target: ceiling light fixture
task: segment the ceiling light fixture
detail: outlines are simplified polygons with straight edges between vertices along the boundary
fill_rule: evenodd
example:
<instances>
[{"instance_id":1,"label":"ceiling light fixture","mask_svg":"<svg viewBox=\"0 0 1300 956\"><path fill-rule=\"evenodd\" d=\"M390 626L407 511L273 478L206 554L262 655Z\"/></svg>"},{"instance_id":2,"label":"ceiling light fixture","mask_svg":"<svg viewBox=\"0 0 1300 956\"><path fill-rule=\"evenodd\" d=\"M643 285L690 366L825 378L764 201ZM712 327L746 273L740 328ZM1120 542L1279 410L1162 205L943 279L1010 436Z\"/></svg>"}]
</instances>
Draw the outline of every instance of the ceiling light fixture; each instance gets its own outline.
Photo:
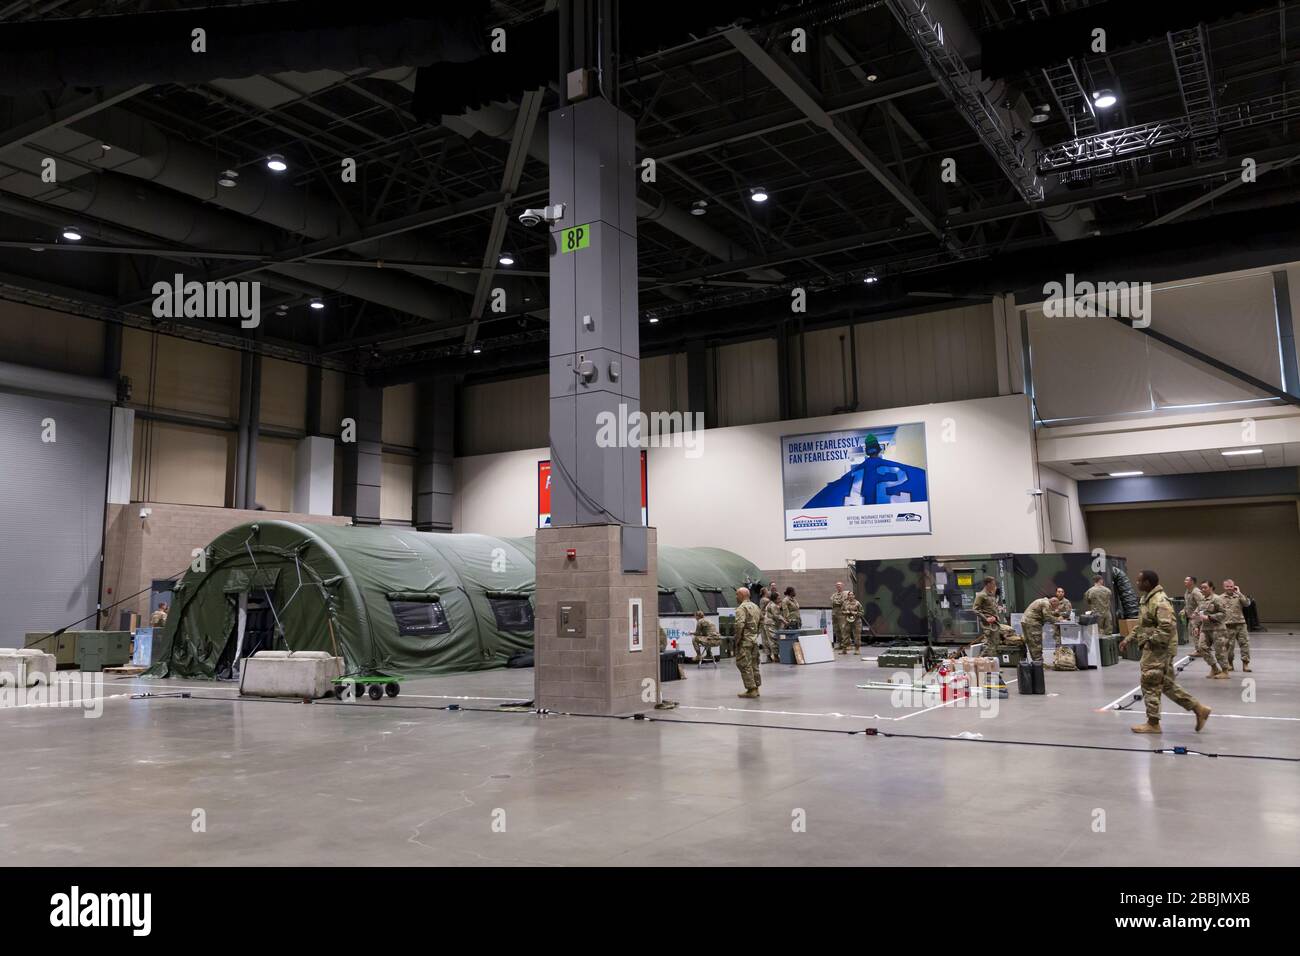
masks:
<instances>
[{"instance_id":1,"label":"ceiling light fixture","mask_svg":"<svg viewBox=\"0 0 1300 956\"><path fill-rule=\"evenodd\" d=\"M223 171L217 181L218 185L227 188L231 188L237 186L238 172L233 170L228 169Z\"/></svg>"},{"instance_id":2,"label":"ceiling light fixture","mask_svg":"<svg viewBox=\"0 0 1300 956\"><path fill-rule=\"evenodd\" d=\"M478 355L482 352L481 346L475 344L472 348L472 354Z\"/></svg>"},{"instance_id":3,"label":"ceiling light fixture","mask_svg":"<svg viewBox=\"0 0 1300 956\"><path fill-rule=\"evenodd\" d=\"M75 227L69 226L64 229L62 233L63 238L70 241L79 241L82 239L82 235Z\"/></svg>"},{"instance_id":4,"label":"ceiling light fixture","mask_svg":"<svg viewBox=\"0 0 1300 956\"><path fill-rule=\"evenodd\" d=\"M874 284L879 281L879 277L873 272L868 272L863 279L864 283L869 284Z\"/></svg>"},{"instance_id":5,"label":"ceiling light fixture","mask_svg":"<svg viewBox=\"0 0 1300 956\"><path fill-rule=\"evenodd\" d=\"M501 253L498 260L499 264L505 266L510 266L514 264L515 260L509 253Z\"/></svg>"},{"instance_id":6,"label":"ceiling light fixture","mask_svg":"<svg viewBox=\"0 0 1300 956\"><path fill-rule=\"evenodd\" d=\"M317 310L323 310L325 307L325 303L319 298L313 298L310 303L310 308Z\"/></svg>"},{"instance_id":7,"label":"ceiling light fixture","mask_svg":"<svg viewBox=\"0 0 1300 956\"><path fill-rule=\"evenodd\" d=\"M1226 457L1262 454L1265 451L1261 448L1255 448L1253 449L1236 450L1222 451L1221 454Z\"/></svg>"},{"instance_id":8,"label":"ceiling light fixture","mask_svg":"<svg viewBox=\"0 0 1300 956\"><path fill-rule=\"evenodd\" d=\"M866 75L866 80L873 83L878 81L879 77L879 74L875 72L871 72Z\"/></svg>"},{"instance_id":9,"label":"ceiling light fixture","mask_svg":"<svg viewBox=\"0 0 1300 956\"><path fill-rule=\"evenodd\" d=\"M756 187L751 190L751 200L756 203L763 203L767 201L769 197L768 192L762 187Z\"/></svg>"},{"instance_id":10,"label":"ceiling light fixture","mask_svg":"<svg viewBox=\"0 0 1300 956\"><path fill-rule=\"evenodd\" d=\"M1109 477L1115 478L1143 476L1144 472L1139 470L1129 471L1113 472L1109 473Z\"/></svg>"},{"instance_id":11,"label":"ceiling light fixture","mask_svg":"<svg viewBox=\"0 0 1300 956\"><path fill-rule=\"evenodd\" d=\"M701 199L694 202L690 210L690 213L695 216L702 216L706 214L708 205L707 201Z\"/></svg>"},{"instance_id":12,"label":"ceiling light fixture","mask_svg":"<svg viewBox=\"0 0 1300 956\"><path fill-rule=\"evenodd\" d=\"M1094 105L1100 109L1109 109L1116 105L1118 98L1110 89L1101 89L1092 94Z\"/></svg>"},{"instance_id":13,"label":"ceiling light fixture","mask_svg":"<svg viewBox=\"0 0 1300 956\"><path fill-rule=\"evenodd\" d=\"M1051 106L1045 103L1034 106L1030 119L1032 124L1041 124L1050 120L1051 110Z\"/></svg>"},{"instance_id":14,"label":"ceiling light fixture","mask_svg":"<svg viewBox=\"0 0 1300 956\"><path fill-rule=\"evenodd\" d=\"M653 316L648 319L649 324L658 324L660 320L658 317L653 317Z\"/></svg>"},{"instance_id":15,"label":"ceiling light fixture","mask_svg":"<svg viewBox=\"0 0 1300 956\"><path fill-rule=\"evenodd\" d=\"M266 162L267 167L273 171L280 172L287 170L287 163L282 155L277 153L268 156Z\"/></svg>"}]
</instances>

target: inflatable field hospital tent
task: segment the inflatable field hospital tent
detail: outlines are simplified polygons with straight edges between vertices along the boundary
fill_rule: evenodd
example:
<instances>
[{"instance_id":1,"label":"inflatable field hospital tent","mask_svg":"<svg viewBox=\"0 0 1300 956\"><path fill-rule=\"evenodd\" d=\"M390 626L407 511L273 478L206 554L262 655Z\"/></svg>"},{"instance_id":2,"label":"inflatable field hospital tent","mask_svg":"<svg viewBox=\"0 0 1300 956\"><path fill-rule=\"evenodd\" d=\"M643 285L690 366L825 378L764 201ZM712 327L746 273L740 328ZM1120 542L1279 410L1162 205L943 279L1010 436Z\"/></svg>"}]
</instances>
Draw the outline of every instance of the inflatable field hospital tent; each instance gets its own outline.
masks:
<instances>
[{"instance_id":1,"label":"inflatable field hospital tent","mask_svg":"<svg viewBox=\"0 0 1300 956\"><path fill-rule=\"evenodd\" d=\"M534 541L481 535L425 533L404 528L313 525L267 520L237 527L216 538L205 550L203 571L187 571L174 588L173 605L149 675L206 678L234 676L238 662L258 650L328 651L344 658L348 673L380 671L401 676L432 675L503 667L513 655L533 648ZM724 550L661 547L659 581L662 613L705 611L734 602L734 588L759 577L757 567Z\"/></svg>"}]
</instances>

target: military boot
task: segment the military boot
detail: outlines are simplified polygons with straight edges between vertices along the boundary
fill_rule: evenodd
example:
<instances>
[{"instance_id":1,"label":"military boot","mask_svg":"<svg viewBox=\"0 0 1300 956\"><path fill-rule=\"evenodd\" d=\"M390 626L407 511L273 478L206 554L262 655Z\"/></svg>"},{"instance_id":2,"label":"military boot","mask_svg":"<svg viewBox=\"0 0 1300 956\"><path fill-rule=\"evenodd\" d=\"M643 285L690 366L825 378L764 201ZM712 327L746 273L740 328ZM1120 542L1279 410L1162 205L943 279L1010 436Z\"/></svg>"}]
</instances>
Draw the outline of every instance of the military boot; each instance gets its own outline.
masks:
<instances>
[{"instance_id":1,"label":"military boot","mask_svg":"<svg viewBox=\"0 0 1300 956\"><path fill-rule=\"evenodd\" d=\"M1211 709L1203 705L1199 705L1193 710L1197 717L1195 728L1196 732L1200 732L1211 714Z\"/></svg>"},{"instance_id":2,"label":"military boot","mask_svg":"<svg viewBox=\"0 0 1300 956\"><path fill-rule=\"evenodd\" d=\"M1212 676L1215 679L1229 680L1230 678L1228 672L1223 670L1221 670Z\"/></svg>"},{"instance_id":3,"label":"military boot","mask_svg":"<svg viewBox=\"0 0 1300 956\"><path fill-rule=\"evenodd\" d=\"M1248 663L1243 662L1243 669L1242 667L1243 672L1248 673L1252 671Z\"/></svg>"},{"instance_id":4,"label":"military boot","mask_svg":"<svg viewBox=\"0 0 1300 956\"><path fill-rule=\"evenodd\" d=\"M757 688L751 688L737 695L739 698L748 699L753 699L758 697L759 695Z\"/></svg>"},{"instance_id":5,"label":"military boot","mask_svg":"<svg viewBox=\"0 0 1300 956\"><path fill-rule=\"evenodd\" d=\"M1158 734L1162 732L1159 721L1149 719L1145 724L1137 725L1131 728L1132 732L1139 734Z\"/></svg>"}]
</instances>

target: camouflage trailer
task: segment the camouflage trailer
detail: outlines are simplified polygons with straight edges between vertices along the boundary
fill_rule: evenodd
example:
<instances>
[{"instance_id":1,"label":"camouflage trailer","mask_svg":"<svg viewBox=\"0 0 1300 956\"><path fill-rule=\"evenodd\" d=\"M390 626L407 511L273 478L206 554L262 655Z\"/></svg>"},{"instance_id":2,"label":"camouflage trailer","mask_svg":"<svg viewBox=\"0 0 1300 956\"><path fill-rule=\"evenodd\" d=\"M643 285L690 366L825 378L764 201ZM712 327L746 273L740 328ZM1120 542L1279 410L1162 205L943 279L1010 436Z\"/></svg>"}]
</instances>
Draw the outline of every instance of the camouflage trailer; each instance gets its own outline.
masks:
<instances>
[{"instance_id":1,"label":"camouflage trailer","mask_svg":"<svg viewBox=\"0 0 1300 956\"><path fill-rule=\"evenodd\" d=\"M853 587L864 607L864 623L870 627L869 636L873 642L925 639L932 645L959 645L976 641L981 629L971 606L987 575L997 579L999 599L1005 603L1009 621L1010 613L1023 611L1035 598L1054 596L1057 588L1063 588L1068 599L1080 609L1094 574L1101 574L1112 592L1114 617L1137 617L1137 597L1126 571L1125 558L1087 553L1056 553L1048 554L1000 554L926 557L855 562Z\"/></svg>"},{"instance_id":2,"label":"camouflage trailer","mask_svg":"<svg viewBox=\"0 0 1300 956\"><path fill-rule=\"evenodd\" d=\"M863 606L863 635L870 642L884 642L902 639L924 638L929 634L925 604L925 561L921 558L855 561L852 586Z\"/></svg>"}]
</instances>

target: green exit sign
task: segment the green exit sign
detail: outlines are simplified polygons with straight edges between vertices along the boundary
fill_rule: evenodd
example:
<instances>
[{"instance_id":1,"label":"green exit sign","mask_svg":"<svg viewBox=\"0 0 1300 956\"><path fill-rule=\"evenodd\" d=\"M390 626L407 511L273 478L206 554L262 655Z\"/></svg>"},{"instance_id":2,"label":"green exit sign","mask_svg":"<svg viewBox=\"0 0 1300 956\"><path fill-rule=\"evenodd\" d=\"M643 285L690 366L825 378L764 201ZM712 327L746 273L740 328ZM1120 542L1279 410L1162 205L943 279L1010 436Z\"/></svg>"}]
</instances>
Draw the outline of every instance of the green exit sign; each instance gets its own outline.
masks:
<instances>
[{"instance_id":1,"label":"green exit sign","mask_svg":"<svg viewBox=\"0 0 1300 956\"><path fill-rule=\"evenodd\" d=\"M561 234L561 253L571 253L590 246L591 224L584 224L563 230Z\"/></svg>"}]
</instances>

